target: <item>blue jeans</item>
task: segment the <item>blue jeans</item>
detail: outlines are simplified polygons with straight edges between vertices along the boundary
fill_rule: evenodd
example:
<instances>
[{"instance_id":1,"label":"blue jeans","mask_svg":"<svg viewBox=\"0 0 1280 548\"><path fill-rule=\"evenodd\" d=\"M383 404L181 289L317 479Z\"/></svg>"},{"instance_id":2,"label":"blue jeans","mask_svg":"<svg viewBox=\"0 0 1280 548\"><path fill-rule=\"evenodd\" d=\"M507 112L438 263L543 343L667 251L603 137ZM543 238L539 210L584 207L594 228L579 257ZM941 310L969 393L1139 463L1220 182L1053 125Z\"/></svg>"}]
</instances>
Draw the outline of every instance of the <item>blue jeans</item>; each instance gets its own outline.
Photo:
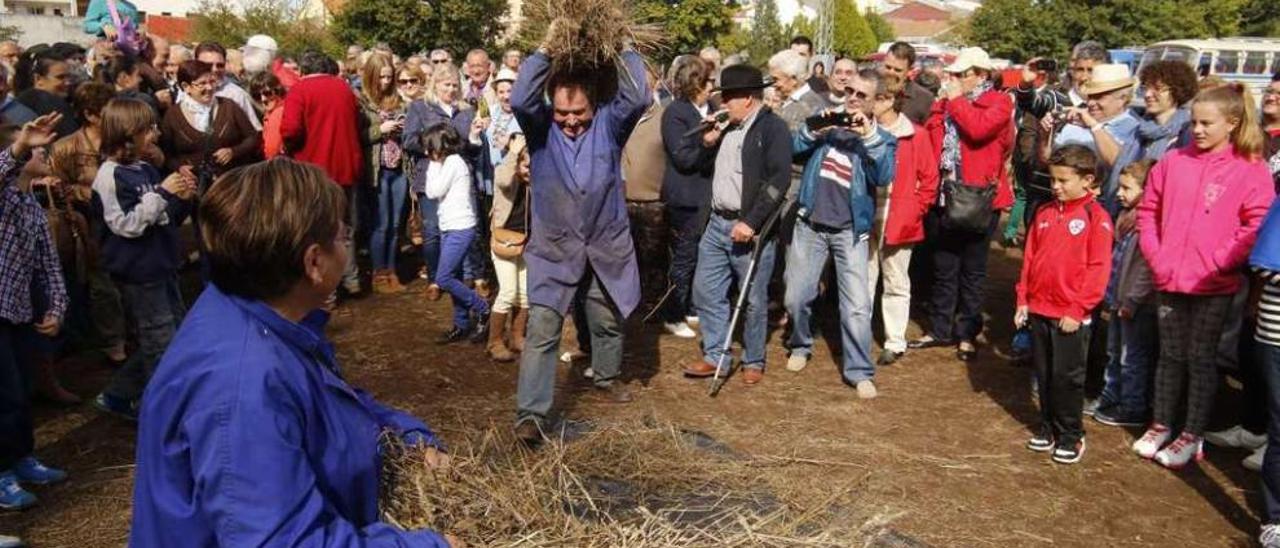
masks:
<instances>
[{"instance_id":1,"label":"blue jeans","mask_svg":"<svg viewBox=\"0 0 1280 548\"><path fill-rule=\"evenodd\" d=\"M395 269L396 261L399 229L398 224L403 212L407 189L407 179L402 170L384 168L380 171L376 212L376 225L370 236L370 244L372 267L376 270Z\"/></svg>"},{"instance_id":2,"label":"blue jeans","mask_svg":"<svg viewBox=\"0 0 1280 548\"><path fill-rule=\"evenodd\" d=\"M439 202L426 197L425 193L417 193L421 220L423 239L422 251L424 264L427 271L429 281L436 282L441 249L441 237L438 219L438 212Z\"/></svg>"},{"instance_id":3,"label":"blue jeans","mask_svg":"<svg viewBox=\"0 0 1280 548\"><path fill-rule=\"evenodd\" d=\"M671 232L670 249L670 261L668 269L668 276L671 294L666 298L662 312L662 319L667 322L683 322L693 311L691 304L691 288L696 268L700 237L703 226L698 224L699 212L697 208L688 208L668 205L665 209L665 219Z\"/></svg>"},{"instance_id":4,"label":"blue jeans","mask_svg":"<svg viewBox=\"0 0 1280 548\"><path fill-rule=\"evenodd\" d=\"M131 333L136 333L138 346L121 368L114 374L104 391L108 395L127 401L140 399L147 384L185 315L185 306L182 299L176 274L168 279L140 284L118 282Z\"/></svg>"},{"instance_id":5,"label":"blue jeans","mask_svg":"<svg viewBox=\"0 0 1280 548\"><path fill-rule=\"evenodd\" d=\"M700 320L704 360L713 365L717 365L722 356L733 307L738 296L729 294L735 280L740 288L745 281L753 247L751 243L740 244L732 242L730 235L733 226L736 222L712 215L699 244L697 265L694 276L693 299ZM743 368L764 369L767 330L767 291L774 264L775 242L771 239L763 248L743 314Z\"/></svg>"},{"instance_id":6,"label":"blue jeans","mask_svg":"<svg viewBox=\"0 0 1280 548\"><path fill-rule=\"evenodd\" d=\"M1104 386L1100 398L1100 407L1118 406L1120 416L1128 417L1145 417L1148 412L1148 380L1159 352L1157 318L1154 305L1141 305L1134 312L1133 317L1124 320L1113 314L1108 330L1108 351L1109 361L1104 372Z\"/></svg>"},{"instance_id":7,"label":"blue jeans","mask_svg":"<svg viewBox=\"0 0 1280 548\"><path fill-rule=\"evenodd\" d=\"M1262 471L1265 508L1264 524L1280 524L1280 346L1258 342L1256 346L1258 364L1266 381L1266 395L1269 422L1268 427L1268 440ZM1253 333L1241 334L1253 338Z\"/></svg>"},{"instance_id":8,"label":"blue jeans","mask_svg":"<svg viewBox=\"0 0 1280 548\"><path fill-rule=\"evenodd\" d=\"M875 372L871 357L873 339L871 322L873 302L868 290L868 261L869 243L866 238L855 235L852 229L834 230L813 227L807 221L797 219L787 255L785 277L786 290L784 304L792 320L792 328L788 343L792 353L807 356L812 354L813 338L811 323L812 303L817 297L819 284L828 256L833 257L838 295L842 350L842 370L844 379L851 384L871 379Z\"/></svg>"},{"instance_id":9,"label":"blue jeans","mask_svg":"<svg viewBox=\"0 0 1280 548\"><path fill-rule=\"evenodd\" d=\"M455 327L466 329L470 324L469 312L479 316L488 312L488 303L472 289L466 286L459 277L462 271L462 264L469 253L476 232L474 228L445 231L441 233L440 262L434 281L451 296L453 304L453 322Z\"/></svg>"}]
</instances>

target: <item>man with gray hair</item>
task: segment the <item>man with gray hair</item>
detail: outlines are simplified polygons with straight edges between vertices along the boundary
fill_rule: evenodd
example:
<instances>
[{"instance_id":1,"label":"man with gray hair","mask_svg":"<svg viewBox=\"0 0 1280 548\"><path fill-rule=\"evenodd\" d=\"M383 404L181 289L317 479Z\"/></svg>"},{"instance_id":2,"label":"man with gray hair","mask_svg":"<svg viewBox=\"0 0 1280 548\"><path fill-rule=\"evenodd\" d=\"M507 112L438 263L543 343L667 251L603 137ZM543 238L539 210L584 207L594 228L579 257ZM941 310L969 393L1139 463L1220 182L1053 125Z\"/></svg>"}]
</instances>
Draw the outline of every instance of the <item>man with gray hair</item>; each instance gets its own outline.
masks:
<instances>
[{"instance_id":1,"label":"man with gray hair","mask_svg":"<svg viewBox=\"0 0 1280 548\"><path fill-rule=\"evenodd\" d=\"M438 48L431 51L429 55L430 62L433 66L438 64L451 63L452 61L452 55L448 50ZM429 75L431 71L427 71Z\"/></svg>"},{"instance_id":2,"label":"man with gray hair","mask_svg":"<svg viewBox=\"0 0 1280 548\"><path fill-rule=\"evenodd\" d=\"M777 91L781 99L781 106L778 113L787 123L790 130L795 133L806 118L826 107L826 101L811 90L807 82L809 74L808 58L794 50L788 49L777 53L768 61L768 70L773 86Z\"/></svg>"},{"instance_id":3,"label":"man with gray hair","mask_svg":"<svg viewBox=\"0 0 1280 548\"><path fill-rule=\"evenodd\" d=\"M489 106L497 105L498 101L489 83L492 67L488 53L482 49L473 49L467 53L465 60L464 71L467 77L463 91L463 98L475 106L482 100Z\"/></svg>"},{"instance_id":4,"label":"man with gray hair","mask_svg":"<svg viewBox=\"0 0 1280 548\"><path fill-rule=\"evenodd\" d=\"M36 119L38 115L28 107L14 99L10 93L10 84L12 73L8 66L4 63L0 63L0 125L14 125L19 127Z\"/></svg>"},{"instance_id":5,"label":"man with gray hair","mask_svg":"<svg viewBox=\"0 0 1280 548\"><path fill-rule=\"evenodd\" d=\"M1079 107L1085 104L1087 95L1081 91L1090 81L1093 67L1097 65L1110 63L1110 54L1101 43L1089 40L1078 43L1073 47L1070 62L1070 89L1065 93L1049 86L1037 91L1033 82L1023 81L1015 90L1015 97L1019 110L1040 118L1052 111L1064 108ZM1033 59L1027 62L1029 66L1040 59Z\"/></svg>"}]
</instances>

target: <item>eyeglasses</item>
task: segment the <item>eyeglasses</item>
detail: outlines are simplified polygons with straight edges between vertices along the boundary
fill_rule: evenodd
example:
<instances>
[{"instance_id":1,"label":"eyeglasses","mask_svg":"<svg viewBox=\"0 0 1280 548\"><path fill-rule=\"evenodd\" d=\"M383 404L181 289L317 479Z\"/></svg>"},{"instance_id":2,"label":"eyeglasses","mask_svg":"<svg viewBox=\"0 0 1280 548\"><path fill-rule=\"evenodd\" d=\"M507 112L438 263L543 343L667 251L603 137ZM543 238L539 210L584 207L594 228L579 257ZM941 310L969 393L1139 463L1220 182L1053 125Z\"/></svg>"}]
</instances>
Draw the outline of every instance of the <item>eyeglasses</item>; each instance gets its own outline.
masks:
<instances>
[{"instance_id":1,"label":"eyeglasses","mask_svg":"<svg viewBox=\"0 0 1280 548\"><path fill-rule=\"evenodd\" d=\"M226 64L224 63L208 63L212 68L217 69L225 68Z\"/></svg>"},{"instance_id":2,"label":"eyeglasses","mask_svg":"<svg viewBox=\"0 0 1280 548\"><path fill-rule=\"evenodd\" d=\"M410 78L406 79L399 79L398 82L401 85L416 85L420 84L420 80L417 78Z\"/></svg>"},{"instance_id":3,"label":"eyeglasses","mask_svg":"<svg viewBox=\"0 0 1280 548\"><path fill-rule=\"evenodd\" d=\"M856 99L860 101L867 101L872 96L864 92L848 88L847 93Z\"/></svg>"},{"instance_id":4,"label":"eyeglasses","mask_svg":"<svg viewBox=\"0 0 1280 548\"><path fill-rule=\"evenodd\" d=\"M274 90L267 89L269 90L264 90L260 92L259 96L264 99L275 97L276 94Z\"/></svg>"},{"instance_id":5,"label":"eyeglasses","mask_svg":"<svg viewBox=\"0 0 1280 548\"><path fill-rule=\"evenodd\" d=\"M442 64L447 63L450 61L447 59L435 59L431 60L432 65L433 64Z\"/></svg>"}]
</instances>

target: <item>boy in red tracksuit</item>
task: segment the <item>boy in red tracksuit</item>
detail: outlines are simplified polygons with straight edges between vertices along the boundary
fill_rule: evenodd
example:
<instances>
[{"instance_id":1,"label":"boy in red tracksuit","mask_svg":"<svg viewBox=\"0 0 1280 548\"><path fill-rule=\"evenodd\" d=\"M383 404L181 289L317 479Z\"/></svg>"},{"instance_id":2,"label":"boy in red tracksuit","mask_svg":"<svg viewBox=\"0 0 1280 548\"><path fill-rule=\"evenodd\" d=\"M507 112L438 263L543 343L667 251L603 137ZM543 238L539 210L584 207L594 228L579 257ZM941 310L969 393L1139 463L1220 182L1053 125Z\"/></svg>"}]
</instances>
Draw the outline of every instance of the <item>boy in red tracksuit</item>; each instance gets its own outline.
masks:
<instances>
[{"instance_id":1,"label":"boy in red tracksuit","mask_svg":"<svg viewBox=\"0 0 1280 548\"><path fill-rule=\"evenodd\" d=\"M1070 465L1079 461L1085 450L1082 413L1091 312L1104 298L1111 267L1113 231L1110 217L1095 200L1093 190L1098 162L1096 154L1084 146L1068 145L1055 150L1048 161L1056 200L1039 208L1028 230L1023 266L1017 288L1017 309L1014 320L1016 327L1028 327L1032 334L1033 360L1036 369L1042 422L1026 447L1037 452L1053 451L1052 461Z\"/></svg>"}]
</instances>

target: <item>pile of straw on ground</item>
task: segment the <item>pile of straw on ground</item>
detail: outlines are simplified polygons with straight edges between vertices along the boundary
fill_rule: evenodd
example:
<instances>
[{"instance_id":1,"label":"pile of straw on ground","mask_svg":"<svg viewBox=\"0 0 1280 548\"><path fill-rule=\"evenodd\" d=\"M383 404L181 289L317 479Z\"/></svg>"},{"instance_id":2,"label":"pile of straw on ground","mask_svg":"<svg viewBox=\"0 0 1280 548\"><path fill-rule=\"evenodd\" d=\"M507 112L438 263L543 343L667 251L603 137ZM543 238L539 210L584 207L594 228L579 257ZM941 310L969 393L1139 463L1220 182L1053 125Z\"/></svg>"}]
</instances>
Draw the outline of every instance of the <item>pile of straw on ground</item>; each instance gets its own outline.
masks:
<instances>
[{"instance_id":1,"label":"pile of straw on ground","mask_svg":"<svg viewBox=\"0 0 1280 548\"><path fill-rule=\"evenodd\" d=\"M519 447L507 428L489 428L452 447L452 462L446 470L431 470L419 450L396 445L389 448L385 462L382 510L385 521L406 529L428 528L457 535L471 546L849 546L864 534L857 526L865 521L852 514L855 480L840 488L838 478L820 477L815 481L827 487L823 492L813 492L813 485L771 485L761 477L780 464L746 457L672 426L636 423L596 429L571 442L551 442L535 452Z\"/></svg>"}]
</instances>

